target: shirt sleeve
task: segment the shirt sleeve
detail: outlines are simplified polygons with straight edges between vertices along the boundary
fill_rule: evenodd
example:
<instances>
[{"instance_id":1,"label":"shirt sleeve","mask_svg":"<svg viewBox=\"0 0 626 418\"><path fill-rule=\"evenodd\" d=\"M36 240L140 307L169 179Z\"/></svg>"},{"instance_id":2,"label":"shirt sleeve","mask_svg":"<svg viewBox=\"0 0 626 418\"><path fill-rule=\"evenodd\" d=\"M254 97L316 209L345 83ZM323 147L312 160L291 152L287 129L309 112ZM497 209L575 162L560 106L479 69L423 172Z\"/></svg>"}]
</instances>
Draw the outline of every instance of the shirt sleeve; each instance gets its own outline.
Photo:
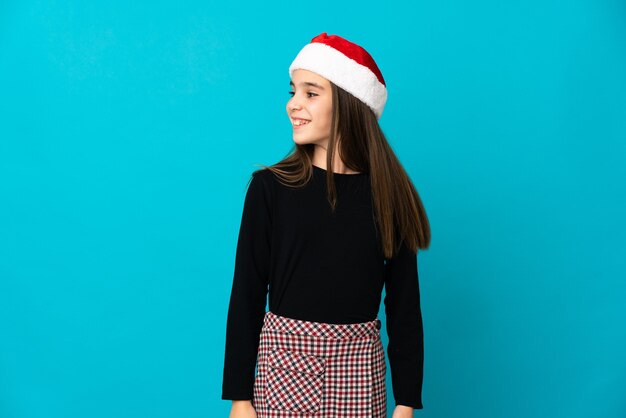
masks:
<instances>
[{"instance_id":1,"label":"shirt sleeve","mask_svg":"<svg viewBox=\"0 0 626 418\"><path fill-rule=\"evenodd\" d=\"M265 178L257 172L253 175L246 193L238 238L233 280L227 318L225 352L222 391L222 399L239 400L252 400L260 333L264 320L268 289L271 220L270 195Z\"/></svg>"},{"instance_id":2,"label":"shirt sleeve","mask_svg":"<svg viewBox=\"0 0 626 418\"><path fill-rule=\"evenodd\" d=\"M423 342L423 327L420 302L417 261L417 254L412 252L403 242L401 249L393 258L386 260L385 269L385 295L384 299L388 340L387 350L390 364L394 399L397 405L403 405L423 410L422 394L424 347Z\"/></svg>"}]
</instances>

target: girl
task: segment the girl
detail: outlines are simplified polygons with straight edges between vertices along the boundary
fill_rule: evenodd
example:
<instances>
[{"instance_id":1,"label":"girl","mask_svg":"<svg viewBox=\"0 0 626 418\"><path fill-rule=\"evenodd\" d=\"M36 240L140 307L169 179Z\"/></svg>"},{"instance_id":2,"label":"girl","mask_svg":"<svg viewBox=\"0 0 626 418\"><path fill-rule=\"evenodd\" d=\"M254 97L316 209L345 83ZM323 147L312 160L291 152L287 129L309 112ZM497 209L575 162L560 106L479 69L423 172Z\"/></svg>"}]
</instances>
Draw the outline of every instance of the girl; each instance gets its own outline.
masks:
<instances>
[{"instance_id":1,"label":"girl","mask_svg":"<svg viewBox=\"0 0 626 418\"><path fill-rule=\"evenodd\" d=\"M253 172L246 195L236 251L235 269L228 312L222 399L233 400L230 418L259 417L386 417L385 356L380 337L381 322L377 316L384 285L388 352L395 405L393 418L412 418L414 409L422 409L423 332L417 266L417 250L429 248L430 227L421 199L378 125L387 97L386 85L378 67L367 50L343 38L323 32L305 45L289 67L291 92L286 110L293 127L294 149L282 161ZM269 311L264 311L269 292Z\"/></svg>"}]
</instances>

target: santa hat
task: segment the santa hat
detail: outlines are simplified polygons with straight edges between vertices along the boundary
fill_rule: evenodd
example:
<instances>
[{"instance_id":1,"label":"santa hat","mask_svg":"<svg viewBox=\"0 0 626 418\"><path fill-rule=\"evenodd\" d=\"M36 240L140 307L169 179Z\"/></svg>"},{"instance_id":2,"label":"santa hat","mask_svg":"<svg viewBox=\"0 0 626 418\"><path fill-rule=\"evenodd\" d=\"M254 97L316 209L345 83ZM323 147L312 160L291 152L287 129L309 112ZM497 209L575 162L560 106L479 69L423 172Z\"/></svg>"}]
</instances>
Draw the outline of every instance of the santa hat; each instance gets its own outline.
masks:
<instances>
[{"instance_id":1,"label":"santa hat","mask_svg":"<svg viewBox=\"0 0 626 418\"><path fill-rule=\"evenodd\" d=\"M289 67L289 74L291 78L295 69L303 69L312 71L339 86L369 106L374 112L378 120L382 114L387 98L387 89L382 74L371 55L362 47L336 35L328 35L325 31L315 37L301 49Z\"/></svg>"}]
</instances>

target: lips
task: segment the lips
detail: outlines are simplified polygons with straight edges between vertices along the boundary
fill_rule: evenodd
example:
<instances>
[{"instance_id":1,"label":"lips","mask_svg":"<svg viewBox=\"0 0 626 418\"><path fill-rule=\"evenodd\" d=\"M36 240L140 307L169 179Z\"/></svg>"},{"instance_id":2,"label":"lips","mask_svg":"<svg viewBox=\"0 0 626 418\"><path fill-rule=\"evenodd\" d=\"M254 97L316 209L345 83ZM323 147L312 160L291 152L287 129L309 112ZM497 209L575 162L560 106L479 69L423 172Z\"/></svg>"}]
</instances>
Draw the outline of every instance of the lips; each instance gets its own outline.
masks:
<instances>
[{"instance_id":1,"label":"lips","mask_svg":"<svg viewBox=\"0 0 626 418\"><path fill-rule=\"evenodd\" d=\"M300 118L292 118L292 123L293 129L300 129L309 124L310 122L310 120L308 120Z\"/></svg>"}]
</instances>

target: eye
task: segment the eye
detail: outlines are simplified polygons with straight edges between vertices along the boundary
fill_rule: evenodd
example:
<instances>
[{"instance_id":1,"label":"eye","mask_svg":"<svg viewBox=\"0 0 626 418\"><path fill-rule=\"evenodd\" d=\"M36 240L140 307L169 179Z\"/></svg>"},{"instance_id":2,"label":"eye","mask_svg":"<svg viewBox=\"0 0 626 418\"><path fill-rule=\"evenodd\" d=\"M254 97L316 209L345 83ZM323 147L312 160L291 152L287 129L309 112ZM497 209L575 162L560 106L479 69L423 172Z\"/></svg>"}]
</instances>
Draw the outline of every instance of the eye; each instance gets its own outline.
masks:
<instances>
[{"instance_id":1,"label":"eye","mask_svg":"<svg viewBox=\"0 0 626 418\"><path fill-rule=\"evenodd\" d=\"M318 95L318 94L311 92L306 93L309 95L319 96ZM293 97L293 95L296 93L292 91L289 91L288 94Z\"/></svg>"}]
</instances>

